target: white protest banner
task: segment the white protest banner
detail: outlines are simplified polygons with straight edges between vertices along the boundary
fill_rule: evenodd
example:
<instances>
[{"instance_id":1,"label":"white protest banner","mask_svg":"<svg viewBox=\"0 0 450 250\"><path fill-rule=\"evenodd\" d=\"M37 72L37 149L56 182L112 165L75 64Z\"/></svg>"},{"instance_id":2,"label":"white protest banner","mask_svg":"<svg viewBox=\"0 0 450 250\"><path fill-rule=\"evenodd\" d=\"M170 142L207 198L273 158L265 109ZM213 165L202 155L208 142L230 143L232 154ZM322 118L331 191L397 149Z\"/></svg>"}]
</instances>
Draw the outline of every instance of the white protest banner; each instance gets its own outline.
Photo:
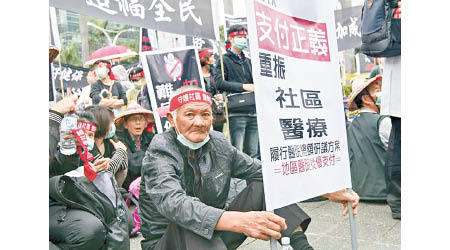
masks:
<instances>
[{"instance_id":1,"label":"white protest banner","mask_svg":"<svg viewBox=\"0 0 450 250\"><path fill-rule=\"evenodd\" d=\"M268 211L324 194L351 187L351 183L345 126L342 91L340 81L339 65L334 16L334 2L326 0L302 0L296 1L280 0L269 6L266 1L248 0L247 15L255 94L266 205Z\"/></svg>"}]
</instances>

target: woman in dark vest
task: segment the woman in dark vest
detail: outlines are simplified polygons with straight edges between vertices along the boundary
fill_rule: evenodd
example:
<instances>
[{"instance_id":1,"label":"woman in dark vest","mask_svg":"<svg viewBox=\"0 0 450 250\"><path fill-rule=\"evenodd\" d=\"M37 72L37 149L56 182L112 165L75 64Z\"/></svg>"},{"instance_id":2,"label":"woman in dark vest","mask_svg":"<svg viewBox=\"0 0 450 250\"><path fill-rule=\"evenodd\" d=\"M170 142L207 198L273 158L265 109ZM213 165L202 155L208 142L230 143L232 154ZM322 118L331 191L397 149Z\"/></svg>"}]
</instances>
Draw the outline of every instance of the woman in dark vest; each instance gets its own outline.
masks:
<instances>
[{"instance_id":1,"label":"woman in dark vest","mask_svg":"<svg viewBox=\"0 0 450 250\"><path fill-rule=\"evenodd\" d=\"M354 111L359 110L359 114L350 124L347 131L352 183L353 188L360 196L361 200L378 200L385 201L387 193L384 167L388 140L391 128L391 123L389 117L379 115L379 105L377 105L378 97L381 92L381 76L379 75L366 81L355 81L352 86L352 93L349 102L349 110Z\"/></svg>"}]
</instances>

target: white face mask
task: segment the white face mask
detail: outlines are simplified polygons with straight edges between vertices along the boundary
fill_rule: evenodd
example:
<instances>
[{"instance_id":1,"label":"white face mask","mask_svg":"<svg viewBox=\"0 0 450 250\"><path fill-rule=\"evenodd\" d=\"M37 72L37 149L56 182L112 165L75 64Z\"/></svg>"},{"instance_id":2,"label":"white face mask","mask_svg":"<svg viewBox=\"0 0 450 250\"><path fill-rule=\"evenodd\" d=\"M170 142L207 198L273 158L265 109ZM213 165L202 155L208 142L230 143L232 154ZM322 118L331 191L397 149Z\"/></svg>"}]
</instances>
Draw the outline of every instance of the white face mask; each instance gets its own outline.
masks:
<instances>
[{"instance_id":1,"label":"white face mask","mask_svg":"<svg viewBox=\"0 0 450 250\"><path fill-rule=\"evenodd\" d=\"M191 142L191 141L184 137L184 135L180 133L176 126L176 114L172 113L173 119L174 117L175 130L177 134L177 140L185 146L193 150L196 150L200 148L208 142L210 138L209 133L203 141L195 143L196 142Z\"/></svg>"},{"instance_id":2,"label":"white face mask","mask_svg":"<svg viewBox=\"0 0 450 250\"><path fill-rule=\"evenodd\" d=\"M94 147L94 143L95 143L94 139L88 138L87 137L87 141L88 151L91 151Z\"/></svg>"},{"instance_id":3,"label":"white face mask","mask_svg":"<svg viewBox=\"0 0 450 250\"><path fill-rule=\"evenodd\" d=\"M96 76L97 76L99 80L100 78L100 80L106 77L107 73L108 73L106 68L104 67L100 67L96 69L95 70Z\"/></svg>"}]
</instances>

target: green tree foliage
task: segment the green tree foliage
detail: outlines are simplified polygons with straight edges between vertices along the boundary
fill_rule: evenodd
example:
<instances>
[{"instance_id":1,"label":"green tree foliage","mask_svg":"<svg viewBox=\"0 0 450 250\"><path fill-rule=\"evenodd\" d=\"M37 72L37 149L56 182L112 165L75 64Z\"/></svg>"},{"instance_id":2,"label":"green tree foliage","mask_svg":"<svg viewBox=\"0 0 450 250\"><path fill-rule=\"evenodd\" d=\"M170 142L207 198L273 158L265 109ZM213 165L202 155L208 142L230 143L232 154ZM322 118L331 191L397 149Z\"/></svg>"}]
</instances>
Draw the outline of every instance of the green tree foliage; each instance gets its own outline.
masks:
<instances>
[{"instance_id":1,"label":"green tree foliage","mask_svg":"<svg viewBox=\"0 0 450 250\"><path fill-rule=\"evenodd\" d=\"M60 34L61 44L61 49L60 54L62 63L77 66L83 66L80 29L75 29L68 33L66 26L59 23L60 19L59 10L57 10L57 17L60 33L64 32L64 36ZM117 24L109 22L106 20L89 17L87 22L90 22L109 31L113 31L108 33L111 39L114 40L115 35L122 30L131 29L132 27L135 39L124 39L123 37L126 32L122 33L117 41L116 45L124 45L138 52L139 46L139 28L134 26ZM96 50L109 45L108 39L101 30L90 26L87 27L88 33L88 38L89 56ZM136 57L121 61L121 64L137 63L139 59L137 55ZM71 13L71 15L76 17L80 15L75 13ZM56 57L56 61L60 60Z\"/></svg>"},{"instance_id":2,"label":"green tree foliage","mask_svg":"<svg viewBox=\"0 0 450 250\"><path fill-rule=\"evenodd\" d=\"M345 96L350 97L350 95L352 91L352 84L345 84L347 85L343 85L343 92Z\"/></svg>"}]
</instances>

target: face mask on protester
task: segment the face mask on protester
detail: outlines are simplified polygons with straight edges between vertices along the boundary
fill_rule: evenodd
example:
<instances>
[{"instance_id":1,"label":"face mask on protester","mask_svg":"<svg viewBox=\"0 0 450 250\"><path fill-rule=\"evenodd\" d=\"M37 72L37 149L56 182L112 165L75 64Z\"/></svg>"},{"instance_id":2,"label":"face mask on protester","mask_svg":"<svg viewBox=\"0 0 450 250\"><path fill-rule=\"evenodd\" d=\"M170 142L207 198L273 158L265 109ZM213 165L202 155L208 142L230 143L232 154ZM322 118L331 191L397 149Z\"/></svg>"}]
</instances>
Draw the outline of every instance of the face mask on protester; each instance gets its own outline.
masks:
<instances>
[{"instance_id":1,"label":"face mask on protester","mask_svg":"<svg viewBox=\"0 0 450 250\"><path fill-rule=\"evenodd\" d=\"M234 40L234 47L242 51L244 49L248 47L248 45L247 38L241 37L235 37Z\"/></svg>"},{"instance_id":2,"label":"face mask on protester","mask_svg":"<svg viewBox=\"0 0 450 250\"><path fill-rule=\"evenodd\" d=\"M134 87L136 89L140 89L142 86L143 85L141 80L137 81L133 81Z\"/></svg>"},{"instance_id":3,"label":"face mask on protester","mask_svg":"<svg viewBox=\"0 0 450 250\"><path fill-rule=\"evenodd\" d=\"M375 104L379 106L381 105L381 98L382 92L378 92L375 94L377 98L376 101L376 103Z\"/></svg>"},{"instance_id":4,"label":"face mask on protester","mask_svg":"<svg viewBox=\"0 0 450 250\"><path fill-rule=\"evenodd\" d=\"M94 139L88 138L87 137L87 141L88 151L91 151L94 147L94 143L95 143Z\"/></svg>"},{"instance_id":5,"label":"face mask on protester","mask_svg":"<svg viewBox=\"0 0 450 250\"><path fill-rule=\"evenodd\" d=\"M180 133L175 124L175 130L177 134L177 140L185 146L193 150L196 150L200 148L208 142L210 138L208 134L204 140L200 142L194 143L196 142L192 142L185 138L183 134ZM176 125L176 119L174 115L174 122Z\"/></svg>"},{"instance_id":6,"label":"face mask on protester","mask_svg":"<svg viewBox=\"0 0 450 250\"><path fill-rule=\"evenodd\" d=\"M108 73L106 68L104 67L98 67L100 68L96 68L95 71L96 75L100 80L105 78Z\"/></svg>"},{"instance_id":7,"label":"face mask on protester","mask_svg":"<svg viewBox=\"0 0 450 250\"><path fill-rule=\"evenodd\" d=\"M111 123L110 129L106 136L104 137L107 139L113 138L114 137L116 128L114 123Z\"/></svg>"}]
</instances>

